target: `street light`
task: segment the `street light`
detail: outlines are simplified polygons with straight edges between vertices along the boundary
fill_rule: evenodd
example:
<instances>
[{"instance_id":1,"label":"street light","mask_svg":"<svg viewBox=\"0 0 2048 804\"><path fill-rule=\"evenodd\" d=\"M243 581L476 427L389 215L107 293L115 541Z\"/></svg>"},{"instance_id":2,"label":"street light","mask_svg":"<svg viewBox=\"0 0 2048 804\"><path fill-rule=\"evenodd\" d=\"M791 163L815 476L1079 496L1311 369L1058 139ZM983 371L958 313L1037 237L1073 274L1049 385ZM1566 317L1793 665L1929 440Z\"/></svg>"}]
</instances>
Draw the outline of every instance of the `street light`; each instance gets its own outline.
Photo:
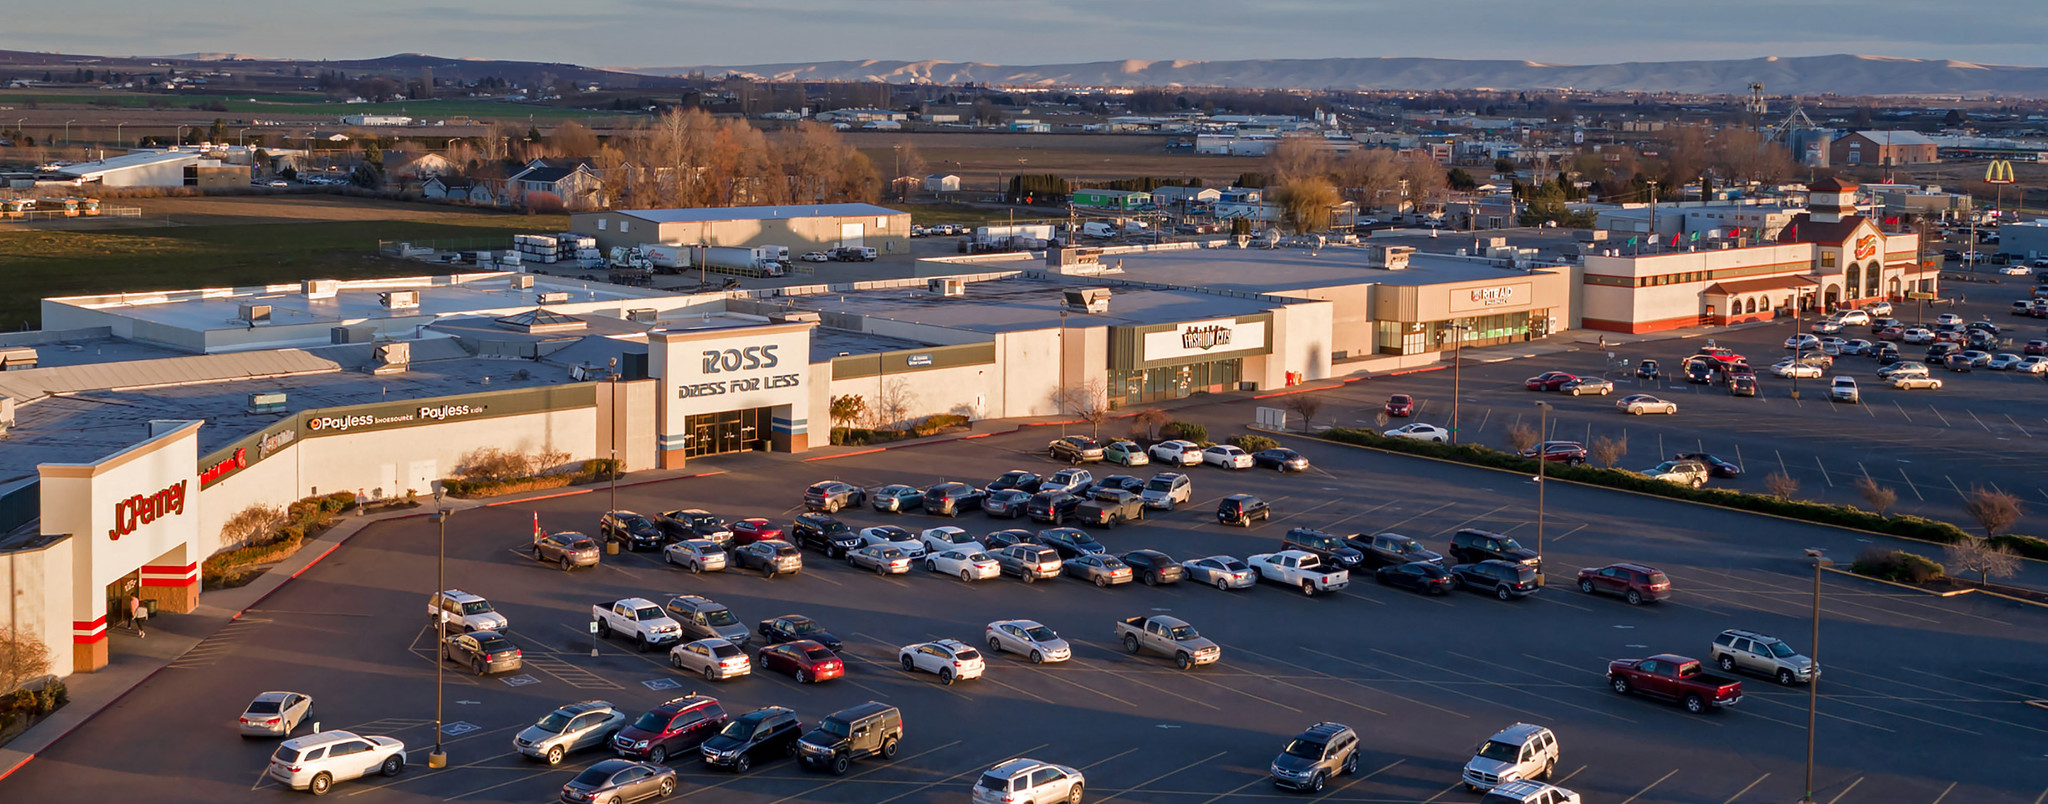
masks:
<instances>
[{"instance_id":1,"label":"street light","mask_svg":"<svg viewBox=\"0 0 2048 804\"><path fill-rule=\"evenodd\" d=\"M610 492L611 500L610 511L617 511L617 481L620 468L617 457L618 423L619 417L617 391L619 377L617 369L619 360L616 356L608 359L611 388L611 421L608 425L610 430L607 440L610 451Z\"/></svg>"},{"instance_id":2,"label":"street light","mask_svg":"<svg viewBox=\"0 0 2048 804\"><path fill-rule=\"evenodd\" d=\"M124 143L121 130L125 126L125 122L121 122L116 125L117 131L116 143L117 147L124 147Z\"/></svg>"},{"instance_id":3,"label":"street light","mask_svg":"<svg viewBox=\"0 0 2048 804\"><path fill-rule=\"evenodd\" d=\"M1818 659L1818 647L1820 628L1820 586L1822 569L1835 563L1825 557L1823 550L1818 548L1804 548L1804 555L1813 562L1814 578L1812 601L1812 632L1809 653L1813 673L1808 681L1809 695L1805 781L1805 793L1800 804L1813 804L1813 777L1815 754L1815 732L1817 720L1817 691L1820 666Z\"/></svg>"},{"instance_id":4,"label":"street light","mask_svg":"<svg viewBox=\"0 0 2048 804\"><path fill-rule=\"evenodd\" d=\"M1451 443L1457 445L1460 433L1459 406L1461 391L1461 352L1464 333L1470 330L1469 326L1453 322L1447 325L1447 329L1455 333L1453 366L1454 370L1453 414L1451 421Z\"/></svg>"},{"instance_id":5,"label":"street light","mask_svg":"<svg viewBox=\"0 0 2048 804\"><path fill-rule=\"evenodd\" d=\"M72 141L69 134L69 129L71 124L77 121L74 119L65 120L65 127L64 131L65 143L67 147L71 145Z\"/></svg>"},{"instance_id":6,"label":"street light","mask_svg":"<svg viewBox=\"0 0 2048 804\"><path fill-rule=\"evenodd\" d=\"M443 734L443 672L446 662L436 660L436 685L434 747L428 758L428 768L439 769L446 766L447 758L441 741ZM434 593L436 597L447 588L445 582L445 522L449 512L442 506L445 490L441 483L437 481L432 486L437 509L433 517L438 527L437 556L437 580ZM437 612L435 619L435 638L437 643L444 638L445 626ZM438 653L445 649L437 644L434 650Z\"/></svg>"},{"instance_id":7,"label":"street light","mask_svg":"<svg viewBox=\"0 0 2048 804\"><path fill-rule=\"evenodd\" d=\"M1536 522L1539 560L1544 548L1545 496L1545 479L1547 459L1547 416L1552 408L1551 404L1543 401L1538 401L1534 403L1540 410L1539 437L1537 447L1537 455L1538 469L1536 481L1538 486L1539 497L1538 514Z\"/></svg>"},{"instance_id":8,"label":"street light","mask_svg":"<svg viewBox=\"0 0 2048 804\"><path fill-rule=\"evenodd\" d=\"M238 130L237 134L238 144L237 142L238 147L246 147L244 136L250 127L244 127L239 129Z\"/></svg>"}]
</instances>

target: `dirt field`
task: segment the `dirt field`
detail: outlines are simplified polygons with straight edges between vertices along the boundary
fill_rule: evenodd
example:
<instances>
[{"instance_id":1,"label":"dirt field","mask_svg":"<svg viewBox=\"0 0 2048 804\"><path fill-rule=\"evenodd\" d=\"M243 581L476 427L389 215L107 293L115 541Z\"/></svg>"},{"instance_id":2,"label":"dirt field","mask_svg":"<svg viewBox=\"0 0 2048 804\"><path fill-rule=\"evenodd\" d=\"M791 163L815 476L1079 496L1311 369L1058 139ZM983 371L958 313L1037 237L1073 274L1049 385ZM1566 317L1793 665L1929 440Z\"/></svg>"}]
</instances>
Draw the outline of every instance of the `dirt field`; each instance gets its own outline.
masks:
<instances>
[{"instance_id":1,"label":"dirt field","mask_svg":"<svg viewBox=\"0 0 2048 804\"><path fill-rule=\"evenodd\" d=\"M1243 172L1259 170L1264 161L1256 158L1200 156L1185 152L1168 154L1165 145L1170 137L1137 135L969 133L887 133L855 132L845 135L848 142L866 154L885 177L895 171L895 144L914 143L932 173L959 174L964 191L992 191L1009 176L1024 173L1055 173L1074 180L1086 181L1149 176L1202 179L1209 186L1226 186Z\"/></svg>"},{"instance_id":2,"label":"dirt field","mask_svg":"<svg viewBox=\"0 0 2048 804\"><path fill-rule=\"evenodd\" d=\"M332 195L306 195L140 198L108 200L109 205L141 207L145 219L161 222L168 219L172 225L231 225L323 221L333 222L387 220L432 221L455 221L488 218L524 218L521 214L424 203L416 203Z\"/></svg>"}]
</instances>

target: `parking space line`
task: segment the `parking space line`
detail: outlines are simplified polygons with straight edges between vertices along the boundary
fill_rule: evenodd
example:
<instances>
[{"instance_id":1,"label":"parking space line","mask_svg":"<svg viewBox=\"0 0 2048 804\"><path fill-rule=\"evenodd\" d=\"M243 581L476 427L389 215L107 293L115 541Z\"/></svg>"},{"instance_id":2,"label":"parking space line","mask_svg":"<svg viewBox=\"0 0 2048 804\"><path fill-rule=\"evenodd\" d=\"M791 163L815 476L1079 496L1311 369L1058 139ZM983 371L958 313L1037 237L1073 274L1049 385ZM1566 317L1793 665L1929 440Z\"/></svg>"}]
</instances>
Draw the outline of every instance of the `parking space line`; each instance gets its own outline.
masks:
<instances>
[{"instance_id":1,"label":"parking space line","mask_svg":"<svg viewBox=\"0 0 2048 804\"><path fill-rule=\"evenodd\" d=\"M1568 706L1590 712L1616 718L1629 723L1637 723L1635 720L1566 701L1553 696L1529 692L1527 685L1501 684L1503 686L1514 689ZM1476 663L1490 665L1512 671L1517 669L1509 666L1452 651L1446 651L1447 654ZM1450 672L1476 679L1477 677L1444 668L1446 672Z\"/></svg>"},{"instance_id":2,"label":"parking space line","mask_svg":"<svg viewBox=\"0 0 2048 804\"><path fill-rule=\"evenodd\" d=\"M1490 698L1467 692L1448 688L1429 680L1404 675L1386 668L1377 668L1381 671L1410 682L1418 683L1441 691L1506 708L1537 717L1545 717L1541 713L1515 706L1494 698ZM1397 654L1374 648L1373 652L1395 659L1412 662L1439 671L1448 671L1440 666L1408 658ZM1514 685L1496 684L1492 686L1503 686L1512 689Z\"/></svg>"},{"instance_id":3,"label":"parking space line","mask_svg":"<svg viewBox=\"0 0 2048 804\"><path fill-rule=\"evenodd\" d=\"M1583 523L1562 534L1546 537L1550 541L1560 541L1566 537L1587 527L1589 523Z\"/></svg>"},{"instance_id":4,"label":"parking space line","mask_svg":"<svg viewBox=\"0 0 2048 804\"><path fill-rule=\"evenodd\" d=\"M1975 736L1984 736L1981 732L1965 729L1938 721L1906 715L1896 711L1860 703L1844 698L1833 698L1834 702L1883 713L1902 718L1961 732Z\"/></svg>"},{"instance_id":5,"label":"parking space line","mask_svg":"<svg viewBox=\"0 0 2048 804\"><path fill-rule=\"evenodd\" d=\"M1909 667L1904 667L1901 669L1944 680L1984 688L2004 695L2013 696L2012 700L2024 700L2035 696L1963 679L1951 677ZM1946 692L1946 691L1903 682L1894 682L1935 692ZM1869 675L1861 673L1855 673L1859 675Z\"/></svg>"},{"instance_id":6,"label":"parking space line","mask_svg":"<svg viewBox=\"0 0 2048 804\"><path fill-rule=\"evenodd\" d=\"M1818 715L1870 728L1889 733L1896 733L1896 730L1871 723L1823 711L1815 710ZM1782 706L1796 711L1805 709L1804 705L1775 700L1770 696L1763 694L1749 694L1744 699L1752 698L1760 702ZM1789 724L1796 728L1803 728L1803 724ZM1772 718L1764 718L1774 722L1785 723ZM1832 700L1841 696L1823 696Z\"/></svg>"},{"instance_id":7,"label":"parking space line","mask_svg":"<svg viewBox=\"0 0 2048 804\"><path fill-rule=\"evenodd\" d=\"M1216 711L1222 711L1220 707L1203 700L1182 694L1137 678L1132 678L1138 673L1121 671L1107 668L1098 668L1098 671L1106 673L1121 680L1141 685L1170 696L1194 703Z\"/></svg>"},{"instance_id":8,"label":"parking space line","mask_svg":"<svg viewBox=\"0 0 2048 804\"><path fill-rule=\"evenodd\" d=\"M1677 773L1679 769L1674 769L1623 801L1619 804L1628 804Z\"/></svg>"},{"instance_id":9,"label":"parking space line","mask_svg":"<svg viewBox=\"0 0 2048 804\"><path fill-rule=\"evenodd\" d=\"M1925 497L1918 490L1916 485L1912 481L1903 468L1902 466L1899 471L1902 477L1907 483L1909 487L1920 501L1925 502Z\"/></svg>"},{"instance_id":10,"label":"parking space line","mask_svg":"<svg viewBox=\"0 0 2048 804\"><path fill-rule=\"evenodd\" d=\"M1385 531L1390 531L1396 527L1423 517L1432 515L1444 509L1457 504L1455 501L1445 503L1429 510L1401 520L1381 526L1380 530Z\"/></svg>"},{"instance_id":11,"label":"parking space line","mask_svg":"<svg viewBox=\"0 0 2048 804\"><path fill-rule=\"evenodd\" d=\"M2022 426L2009 414L2003 414L2013 426L2029 438L2032 438L2031 433Z\"/></svg>"},{"instance_id":12,"label":"parking space line","mask_svg":"<svg viewBox=\"0 0 2048 804\"><path fill-rule=\"evenodd\" d=\"M1946 797L1960 782L1952 781L1950 785L1939 795L1934 800L1931 804L1940 804Z\"/></svg>"},{"instance_id":13,"label":"parking space line","mask_svg":"<svg viewBox=\"0 0 2048 804\"><path fill-rule=\"evenodd\" d=\"M1441 535L1445 533L1449 533L1466 526L1474 522L1482 520L1511 506L1509 505L1501 505L1482 514L1467 519L1441 531L1436 535Z\"/></svg>"},{"instance_id":14,"label":"parking space line","mask_svg":"<svg viewBox=\"0 0 2048 804\"><path fill-rule=\"evenodd\" d=\"M444 802L453 801L481 793L526 781L535 777L558 773L577 773L581 769L572 767L556 767L540 766L531 770L518 778L461 793L441 799Z\"/></svg>"},{"instance_id":15,"label":"parking space line","mask_svg":"<svg viewBox=\"0 0 2048 804\"><path fill-rule=\"evenodd\" d=\"M1263 783L1270 783L1270 779L1262 776L1254 779L1229 791L1217 795L1204 801L1200 804L1212 804L1230 797L1252 786Z\"/></svg>"},{"instance_id":16,"label":"parking space line","mask_svg":"<svg viewBox=\"0 0 2048 804\"><path fill-rule=\"evenodd\" d=\"M2048 801L2048 788L2044 788L2041 794L2038 795L2033 804L2043 804L2044 801Z\"/></svg>"},{"instance_id":17,"label":"parking space line","mask_svg":"<svg viewBox=\"0 0 2048 804\"><path fill-rule=\"evenodd\" d=\"M1421 804L1430 804L1445 795L1463 787L1464 783L1462 782L1455 783L1424 800Z\"/></svg>"},{"instance_id":18,"label":"parking space line","mask_svg":"<svg viewBox=\"0 0 2048 804\"><path fill-rule=\"evenodd\" d=\"M1904 410L1903 406L1899 404L1898 400L1894 399L1895 408L1897 408L1902 415L1906 419L1909 424L1912 421L1910 415Z\"/></svg>"},{"instance_id":19,"label":"parking space line","mask_svg":"<svg viewBox=\"0 0 2048 804\"><path fill-rule=\"evenodd\" d=\"M844 784L888 768L900 767L912 760L924 756L961 744L961 740L954 740L931 749L895 760L886 765L876 765L860 772L843 777L776 800L769 804L780 804L810 795L818 791ZM696 789L677 797L683 797L722 785L713 786ZM735 780L747 777L739 776Z\"/></svg>"},{"instance_id":20,"label":"parking space line","mask_svg":"<svg viewBox=\"0 0 2048 804\"><path fill-rule=\"evenodd\" d=\"M1353 686L1392 697L1459 717L1470 718L1469 714L1431 704L1379 688L1358 680L1327 673L1290 661L1269 657L1271 660L1301 668L1329 680L1333 680ZM1321 654L1342 661L1348 661L1328 654ZM1302 648L1311 652L1318 652L1311 649Z\"/></svg>"},{"instance_id":21,"label":"parking space line","mask_svg":"<svg viewBox=\"0 0 2048 804\"><path fill-rule=\"evenodd\" d=\"M1226 755L1228 751L1221 751L1212 755L1159 775L1132 787L1117 791L1106 797L1097 799L1098 803L1113 800L1128 792L1141 791L1153 784L1189 769L1208 763Z\"/></svg>"},{"instance_id":22,"label":"parking space line","mask_svg":"<svg viewBox=\"0 0 2048 804\"><path fill-rule=\"evenodd\" d=\"M1832 480L1825 468L1825 465L1816 454L1815 459L1816 463L1829 487L1834 487Z\"/></svg>"},{"instance_id":23,"label":"parking space line","mask_svg":"<svg viewBox=\"0 0 2048 804\"><path fill-rule=\"evenodd\" d=\"M1762 775L1728 798L1721 804L1730 804L1748 792L1763 781L1768 778L1771 774L1767 772Z\"/></svg>"},{"instance_id":24,"label":"parking space line","mask_svg":"<svg viewBox=\"0 0 2048 804\"><path fill-rule=\"evenodd\" d=\"M981 765L975 765L964 771L933 782L921 784L915 788L873 803L875 804L888 804L903 798L976 773L984 772L985 768ZM1012 756L1029 756L1051 744L1046 743L1025 750L1021 752L1012 752Z\"/></svg>"},{"instance_id":25,"label":"parking space line","mask_svg":"<svg viewBox=\"0 0 2048 804\"><path fill-rule=\"evenodd\" d=\"M1990 428L1975 414L1973 410L1967 409L1966 410L1970 415L1987 433L1992 432Z\"/></svg>"},{"instance_id":26,"label":"parking space line","mask_svg":"<svg viewBox=\"0 0 2048 804\"><path fill-rule=\"evenodd\" d=\"M1864 777L1858 777L1839 793L1835 797L1830 799L1826 804L1835 804L1848 794L1852 790L1862 781Z\"/></svg>"},{"instance_id":27,"label":"parking space line","mask_svg":"<svg viewBox=\"0 0 2048 804\"><path fill-rule=\"evenodd\" d=\"M1927 407L1942 421L1943 428L1948 428L1951 426L1942 413L1931 404Z\"/></svg>"},{"instance_id":28,"label":"parking space line","mask_svg":"<svg viewBox=\"0 0 2048 804\"><path fill-rule=\"evenodd\" d=\"M1271 523L1276 524L1287 520L1296 516L1307 514L1344 501L1342 498L1329 500L1309 508L1294 512L1288 514L1271 520Z\"/></svg>"}]
</instances>

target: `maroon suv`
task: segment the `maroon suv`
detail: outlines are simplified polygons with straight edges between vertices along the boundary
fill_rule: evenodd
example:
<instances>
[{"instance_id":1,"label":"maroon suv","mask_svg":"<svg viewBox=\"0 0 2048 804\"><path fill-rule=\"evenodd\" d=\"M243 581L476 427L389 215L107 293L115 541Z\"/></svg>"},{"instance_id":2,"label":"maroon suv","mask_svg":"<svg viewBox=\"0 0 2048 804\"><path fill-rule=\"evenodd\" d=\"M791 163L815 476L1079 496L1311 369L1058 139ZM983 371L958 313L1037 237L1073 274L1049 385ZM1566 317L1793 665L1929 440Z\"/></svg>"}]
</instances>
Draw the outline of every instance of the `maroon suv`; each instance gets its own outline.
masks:
<instances>
[{"instance_id":1,"label":"maroon suv","mask_svg":"<svg viewBox=\"0 0 2048 804\"><path fill-rule=\"evenodd\" d=\"M1632 605L1665 600L1671 596L1671 584L1664 572L1651 567L1630 563L1618 563L1600 568L1585 568L1578 571L1578 584L1581 592L1611 594L1625 598Z\"/></svg>"},{"instance_id":2,"label":"maroon suv","mask_svg":"<svg viewBox=\"0 0 2048 804\"><path fill-rule=\"evenodd\" d=\"M1534 458L1541 454L1544 460L1574 465L1586 463L1589 452L1581 443L1569 441L1550 441L1523 451L1520 455L1525 458Z\"/></svg>"},{"instance_id":3,"label":"maroon suv","mask_svg":"<svg viewBox=\"0 0 2048 804\"><path fill-rule=\"evenodd\" d=\"M695 753L701 743L718 733L729 717L715 698L694 695L668 701L642 715L613 738L611 747L621 756L662 764L670 757Z\"/></svg>"}]
</instances>

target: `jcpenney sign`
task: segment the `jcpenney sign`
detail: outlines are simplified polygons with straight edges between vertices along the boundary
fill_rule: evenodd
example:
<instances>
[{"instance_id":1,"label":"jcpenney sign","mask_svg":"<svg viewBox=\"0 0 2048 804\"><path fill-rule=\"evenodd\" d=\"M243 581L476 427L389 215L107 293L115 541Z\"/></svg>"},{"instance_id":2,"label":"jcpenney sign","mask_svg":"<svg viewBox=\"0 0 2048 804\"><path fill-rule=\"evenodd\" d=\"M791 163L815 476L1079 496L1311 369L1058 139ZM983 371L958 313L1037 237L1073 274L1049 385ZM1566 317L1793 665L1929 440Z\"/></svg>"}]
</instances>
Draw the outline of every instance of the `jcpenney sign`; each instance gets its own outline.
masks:
<instances>
[{"instance_id":1,"label":"jcpenney sign","mask_svg":"<svg viewBox=\"0 0 2048 804\"><path fill-rule=\"evenodd\" d=\"M132 534L139 528L160 519L182 514L186 498L187 481L182 481L148 495L135 495L115 503L113 526L108 532L109 539L118 541L122 536Z\"/></svg>"}]
</instances>

